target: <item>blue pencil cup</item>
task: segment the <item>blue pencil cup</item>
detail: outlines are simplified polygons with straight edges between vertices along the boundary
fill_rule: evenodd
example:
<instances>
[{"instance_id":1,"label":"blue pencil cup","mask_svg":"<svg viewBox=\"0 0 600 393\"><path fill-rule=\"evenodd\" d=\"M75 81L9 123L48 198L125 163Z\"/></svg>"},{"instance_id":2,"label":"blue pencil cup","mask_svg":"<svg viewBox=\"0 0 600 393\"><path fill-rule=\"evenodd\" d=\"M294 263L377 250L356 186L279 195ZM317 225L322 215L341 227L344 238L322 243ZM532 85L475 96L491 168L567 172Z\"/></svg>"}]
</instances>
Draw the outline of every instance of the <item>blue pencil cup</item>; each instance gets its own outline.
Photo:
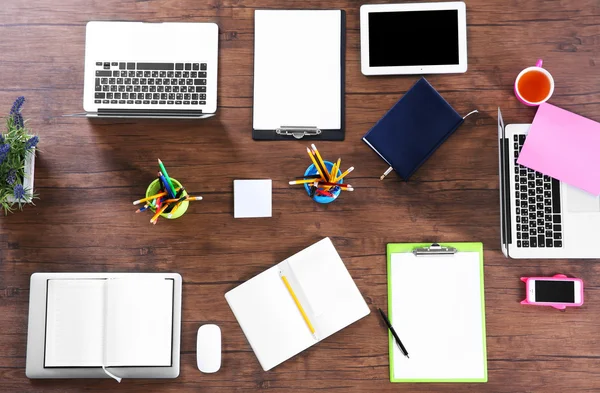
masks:
<instances>
[{"instance_id":1,"label":"blue pencil cup","mask_svg":"<svg viewBox=\"0 0 600 393\"><path fill-rule=\"evenodd\" d=\"M332 202L337 199L341 192L341 188L337 187L329 190L330 193L333 194L333 197L315 194L312 198L315 202L323 204L327 204ZM304 176L315 175L319 173L313 164L311 164L305 172ZM328 161L324 161L328 171L330 171L333 169L334 163ZM304 184L305 190L310 197L310 188L308 184ZM339 176L343 173L338 169L336 176ZM341 180L337 182L341 184Z\"/></svg>"}]
</instances>

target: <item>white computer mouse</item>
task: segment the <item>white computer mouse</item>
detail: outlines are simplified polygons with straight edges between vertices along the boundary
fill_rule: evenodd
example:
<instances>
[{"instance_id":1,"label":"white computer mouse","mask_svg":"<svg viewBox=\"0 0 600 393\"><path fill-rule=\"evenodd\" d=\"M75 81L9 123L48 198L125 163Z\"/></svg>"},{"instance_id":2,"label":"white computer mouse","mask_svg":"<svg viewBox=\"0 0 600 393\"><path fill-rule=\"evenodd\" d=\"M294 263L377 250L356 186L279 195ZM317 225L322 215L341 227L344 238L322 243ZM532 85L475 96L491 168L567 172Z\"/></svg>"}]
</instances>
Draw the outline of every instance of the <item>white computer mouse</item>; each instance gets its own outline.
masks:
<instances>
[{"instance_id":1,"label":"white computer mouse","mask_svg":"<svg viewBox=\"0 0 600 393\"><path fill-rule=\"evenodd\" d=\"M207 373L213 373L219 371L221 364L221 330L216 324L207 324L202 326L198 329L197 338L197 365L200 371Z\"/></svg>"}]
</instances>

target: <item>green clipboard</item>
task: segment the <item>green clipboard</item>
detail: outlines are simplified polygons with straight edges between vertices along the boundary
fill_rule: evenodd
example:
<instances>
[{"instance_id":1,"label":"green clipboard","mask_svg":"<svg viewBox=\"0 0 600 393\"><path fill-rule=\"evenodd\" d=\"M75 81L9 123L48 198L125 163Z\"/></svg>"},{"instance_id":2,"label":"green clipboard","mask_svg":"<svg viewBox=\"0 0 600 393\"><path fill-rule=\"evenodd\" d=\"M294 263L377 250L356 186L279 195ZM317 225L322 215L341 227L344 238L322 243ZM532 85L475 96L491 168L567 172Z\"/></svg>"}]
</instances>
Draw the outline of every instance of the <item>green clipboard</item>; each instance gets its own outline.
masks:
<instances>
[{"instance_id":1,"label":"green clipboard","mask_svg":"<svg viewBox=\"0 0 600 393\"><path fill-rule=\"evenodd\" d=\"M444 383L449 382L460 383L487 382L487 359L486 336L485 313L484 275L483 260L483 244L479 242L474 242L470 243L407 243L391 243L387 244L387 261L388 293L388 316L392 324L394 321L392 313L392 299L391 292L392 288L391 277L391 255L398 253L412 253L416 250L422 250L424 253L431 249L434 254L440 254L449 253L448 249L455 249L455 252L479 252L480 272L480 291L481 299L483 351L484 365L484 378L478 378L437 379L407 379L394 377L394 349L395 343L391 332L388 332L389 338L390 378L390 382L397 382L410 383L423 382Z\"/></svg>"}]
</instances>

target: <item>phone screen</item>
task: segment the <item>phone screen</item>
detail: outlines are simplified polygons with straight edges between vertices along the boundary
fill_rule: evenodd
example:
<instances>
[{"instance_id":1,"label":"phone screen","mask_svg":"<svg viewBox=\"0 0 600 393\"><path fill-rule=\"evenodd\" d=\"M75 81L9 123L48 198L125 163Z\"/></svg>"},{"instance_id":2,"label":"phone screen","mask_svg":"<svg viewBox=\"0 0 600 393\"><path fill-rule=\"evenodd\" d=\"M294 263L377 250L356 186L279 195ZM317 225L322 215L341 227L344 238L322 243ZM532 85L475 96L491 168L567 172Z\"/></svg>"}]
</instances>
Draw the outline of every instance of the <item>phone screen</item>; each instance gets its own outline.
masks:
<instances>
[{"instance_id":1,"label":"phone screen","mask_svg":"<svg viewBox=\"0 0 600 393\"><path fill-rule=\"evenodd\" d=\"M553 281L535 280L535 302L575 303L575 283L572 281Z\"/></svg>"}]
</instances>

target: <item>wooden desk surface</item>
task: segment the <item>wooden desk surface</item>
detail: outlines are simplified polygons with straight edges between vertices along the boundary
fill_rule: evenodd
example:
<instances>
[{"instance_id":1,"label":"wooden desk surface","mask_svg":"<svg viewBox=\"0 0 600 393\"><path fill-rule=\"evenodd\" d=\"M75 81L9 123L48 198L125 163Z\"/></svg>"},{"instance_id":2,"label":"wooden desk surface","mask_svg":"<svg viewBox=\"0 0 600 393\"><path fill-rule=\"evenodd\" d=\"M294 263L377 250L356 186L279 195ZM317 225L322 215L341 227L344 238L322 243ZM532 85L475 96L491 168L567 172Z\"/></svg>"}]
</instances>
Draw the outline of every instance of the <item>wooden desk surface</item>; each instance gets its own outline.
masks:
<instances>
[{"instance_id":1,"label":"wooden desk surface","mask_svg":"<svg viewBox=\"0 0 600 393\"><path fill-rule=\"evenodd\" d=\"M23 212L0 218L0 390L8 392L143 391L186 392L314 391L363 392L517 392L598 391L600 387L600 281L597 260L508 260L500 253L496 110L501 105L506 123L531 122L535 111L518 103L511 92L516 73L541 57L557 83L552 103L600 121L600 7L597 0L529 1L467 0L469 68L466 74L428 76L429 81L461 113L479 109L406 184L392 174L384 183L377 179L387 166L359 139L416 80L417 76L365 77L360 73L359 1L189 0L143 1L32 0L3 2L0 18L0 108L5 116L17 95L27 96L24 114L41 138L34 185L41 199ZM270 372L263 372L223 296L226 291L325 236L331 237L372 311L387 305L385 243L432 241L482 241L485 249L486 312L489 382L485 384L390 384L388 377L387 332L375 312ZM180 272L184 278L181 374L176 380L125 380L119 387L114 380L29 380L24 376L30 274L40 271ZM251 136L253 53L253 13L256 8L344 8L347 12L346 142L319 142L321 153L357 167L349 180L358 189L328 206L317 205L286 182L307 167L306 142L253 142ZM120 20L216 22L220 25L219 115L207 121L123 121L96 123L60 116L82 110L85 23L89 20ZM193 204L182 219L151 226L147 215L135 214L131 202L142 195L155 174L157 156L165 162L171 175L206 198ZM524 293L520 275L551 275L559 272L582 278L586 285L585 306L562 313L554 309L520 306ZM232 179L273 178L273 219L233 219ZM204 323L217 323L223 330L223 364L220 372L206 376L196 369L196 329Z\"/></svg>"}]
</instances>

